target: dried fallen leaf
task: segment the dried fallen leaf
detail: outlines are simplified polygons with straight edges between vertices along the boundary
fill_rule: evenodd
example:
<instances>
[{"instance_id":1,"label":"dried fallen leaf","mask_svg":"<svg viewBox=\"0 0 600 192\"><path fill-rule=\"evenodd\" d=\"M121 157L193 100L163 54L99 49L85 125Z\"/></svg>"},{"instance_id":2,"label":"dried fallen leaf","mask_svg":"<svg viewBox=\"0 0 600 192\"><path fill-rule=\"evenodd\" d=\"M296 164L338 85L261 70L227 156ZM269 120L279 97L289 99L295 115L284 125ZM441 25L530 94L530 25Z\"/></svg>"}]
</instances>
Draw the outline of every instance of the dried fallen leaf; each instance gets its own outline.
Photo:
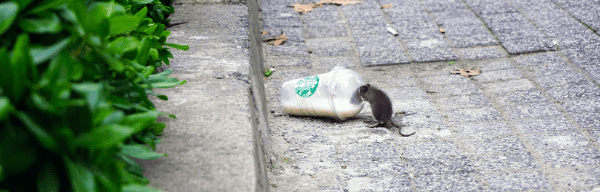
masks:
<instances>
[{"instance_id":1,"label":"dried fallen leaf","mask_svg":"<svg viewBox=\"0 0 600 192\"><path fill-rule=\"evenodd\" d=\"M445 33L445 30L443 28L439 28L439 30L441 33Z\"/></svg>"},{"instance_id":2,"label":"dried fallen leaf","mask_svg":"<svg viewBox=\"0 0 600 192\"><path fill-rule=\"evenodd\" d=\"M393 6L392 4L388 4L386 5L382 5L382 8L389 8Z\"/></svg>"},{"instance_id":3,"label":"dried fallen leaf","mask_svg":"<svg viewBox=\"0 0 600 192\"><path fill-rule=\"evenodd\" d=\"M262 35L264 35L268 34L268 31L262 31Z\"/></svg>"},{"instance_id":4,"label":"dried fallen leaf","mask_svg":"<svg viewBox=\"0 0 600 192\"><path fill-rule=\"evenodd\" d=\"M357 1L343 0L323 0L317 4L329 4L344 5L348 5L353 4L362 3L361 1Z\"/></svg>"},{"instance_id":5,"label":"dried fallen leaf","mask_svg":"<svg viewBox=\"0 0 600 192\"><path fill-rule=\"evenodd\" d=\"M458 70L450 72L452 74L458 74L462 75L466 77L475 76L480 74L480 70L474 69L458 69Z\"/></svg>"},{"instance_id":6,"label":"dried fallen leaf","mask_svg":"<svg viewBox=\"0 0 600 192\"><path fill-rule=\"evenodd\" d=\"M287 38L285 34L283 32L283 34L279 36L274 38L270 38L263 41L268 41L267 43L272 45L277 46L284 42L284 41L288 39Z\"/></svg>"},{"instance_id":7,"label":"dried fallen leaf","mask_svg":"<svg viewBox=\"0 0 600 192\"><path fill-rule=\"evenodd\" d=\"M314 4L294 4L291 6L293 6L295 11L298 12L308 12L314 10Z\"/></svg>"}]
</instances>

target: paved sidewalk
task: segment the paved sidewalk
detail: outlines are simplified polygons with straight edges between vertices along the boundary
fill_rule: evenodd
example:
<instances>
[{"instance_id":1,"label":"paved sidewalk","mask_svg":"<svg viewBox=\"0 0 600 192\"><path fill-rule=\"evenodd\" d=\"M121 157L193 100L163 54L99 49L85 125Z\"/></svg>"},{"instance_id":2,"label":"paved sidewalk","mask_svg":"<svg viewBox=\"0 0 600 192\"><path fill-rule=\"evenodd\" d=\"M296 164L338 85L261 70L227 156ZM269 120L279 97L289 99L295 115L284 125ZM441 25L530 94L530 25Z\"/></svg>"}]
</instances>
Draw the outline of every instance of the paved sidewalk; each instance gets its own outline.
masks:
<instances>
[{"instance_id":1,"label":"paved sidewalk","mask_svg":"<svg viewBox=\"0 0 600 192\"><path fill-rule=\"evenodd\" d=\"M600 30L600 2L595 0L362 0L361 4L338 6L328 4L301 15L286 5L316 3L318 0L261 0L263 29L270 32L265 38L284 31L289 40L279 46L263 44L266 66L277 69L264 83L268 103L272 162L269 174L270 191L567 191L600 191L600 37L596 30ZM284 81L327 72L337 64L359 72L365 81L381 88L391 97L395 112L404 111L407 115L393 119L402 124L404 133L417 132L411 137L400 137L395 129L367 128L372 116L369 105L357 116L344 122L312 117L291 117L284 114L279 98L279 90ZM448 73L457 68L482 70L480 75L468 78ZM392 36L386 27L393 27L400 35ZM392 3L391 9L380 7Z\"/></svg>"}]
</instances>

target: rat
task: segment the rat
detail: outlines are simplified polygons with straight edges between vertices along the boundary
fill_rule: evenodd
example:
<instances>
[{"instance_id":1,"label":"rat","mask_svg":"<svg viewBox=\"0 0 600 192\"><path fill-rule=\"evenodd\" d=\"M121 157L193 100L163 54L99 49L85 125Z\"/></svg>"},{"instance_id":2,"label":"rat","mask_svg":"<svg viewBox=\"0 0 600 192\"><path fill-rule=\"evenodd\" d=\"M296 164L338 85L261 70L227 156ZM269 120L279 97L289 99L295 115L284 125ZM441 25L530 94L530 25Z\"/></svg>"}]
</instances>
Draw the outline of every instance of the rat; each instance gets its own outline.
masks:
<instances>
[{"instance_id":1,"label":"rat","mask_svg":"<svg viewBox=\"0 0 600 192\"><path fill-rule=\"evenodd\" d=\"M370 128L378 127L383 125L385 127L386 124L390 124L398 128L398 131L400 135L405 137L410 136L414 134L414 132L410 134L406 135L401 133L401 127L392 121L392 117L393 113L392 104L390 99L385 92L369 84L365 84L359 88L359 95L370 104L374 118L378 121L376 124L370 126Z\"/></svg>"}]
</instances>

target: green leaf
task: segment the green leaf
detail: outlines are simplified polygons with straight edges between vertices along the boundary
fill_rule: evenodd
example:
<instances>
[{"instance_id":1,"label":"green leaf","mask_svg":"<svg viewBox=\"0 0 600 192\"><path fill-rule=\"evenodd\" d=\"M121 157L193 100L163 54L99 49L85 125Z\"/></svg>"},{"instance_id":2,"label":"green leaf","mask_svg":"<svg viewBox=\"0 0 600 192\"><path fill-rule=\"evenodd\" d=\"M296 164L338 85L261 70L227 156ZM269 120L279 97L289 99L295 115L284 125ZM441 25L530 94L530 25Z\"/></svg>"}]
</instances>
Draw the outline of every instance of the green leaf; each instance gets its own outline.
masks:
<instances>
[{"instance_id":1,"label":"green leaf","mask_svg":"<svg viewBox=\"0 0 600 192\"><path fill-rule=\"evenodd\" d=\"M29 52L29 36L26 34L22 34L17 37L16 43L13 49L11 60L11 65L13 76L12 84L13 88L12 92L14 101L19 101L21 98L25 90L27 85L31 79L29 72L30 72L31 68L32 61Z\"/></svg>"},{"instance_id":2,"label":"green leaf","mask_svg":"<svg viewBox=\"0 0 600 192\"><path fill-rule=\"evenodd\" d=\"M107 11L106 7L102 6L94 6L90 12L89 11L85 17L84 22L82 23L86 31L97 35L101 37L106 37L109 33L110 27L110 23L107 16ZM89 42L93 45L97 46L101 46L101 42L98 42L91 37L90 38Z\"/></svg>"},{"instance_id":3,"label":"green leaf","mask_svg":"<svg viewBox=\"0 0 600 192\"><path fill-rule=\"evenodd\" d=\"M155 60L158 60L159 58L159 54L157 50L158 49L152 48L151 48L149 53L150 53L151 58Z\"/></svg>"},{"instance_id":4,"label":"green leaf","mask_svg":"<svg viewBox=\"0 0 600 192\"><path fill-rule=\"evenodd\" d=\"M6 97L0 97L0 121L1 121L7 117L9 113L13 111L14 109L14 108L11 104L9 99Z\"/></svg>"},{"instance_id":5,"label":"green leaf","mask_svg":"<svg viewBox=\"0 0 600 192\"><path fill-rule=\"evenodd\" d=\"M67 157L64 156L63 158L71 184L71 189L72 189L76 192L85 192L96 191L95 188L95 183L93 174L88 170L82 166L77 164L73 162Z\"/></svg>"},{"instance_id":6,"label":"green leaf","mask_svg":"<svg viewBox=\"0 0 600 192\"><path fill-rule=\"evenodd\" d=\"M110 22L110 27L109 34L112 35L127 33L135 29L138 25L140 21L140 20L133 16L129 15L120 15L122 16L117 16L109 18Z\"/></svg>"},{"instance_id":7,"label":"green leaf","mask_svg":"<svg viewBox=\"0 0 600 192\"><path fill-rule=\"evenodd\" d=\"M150 86L153 88L168 88L173 87L184 84L187 81L180 81L174 78L167 77L161 76L152 76L152 75L148 77L148 79L151 84Z\"/></svg>"},{"instance_id":8,"label":"green leaf","mask_svg":"<svg viewBox=\"0 0 600 192\"><path fill-rule=\"evenodd\" d=\"M124 119L125 116L123 111L113 111L110 115L106 116L102 121L102 125L115 124L119 123L120 122Z\"/></svg>"},{"instance_id":9,"label":"green leaf","mask_svg":"<svg viewBox=\"0 0 600 192\"><path fill-rule=\"evenodd\" d=\"M45 162L42 168L38 170L37 178L37 182L38 192L58 192L60 188L60 184L58 174L55 168L52 164L53 163Z\"/></svg>"},{"instance_id":10,"label":"green leaf","mask_svg":"<svg viewBox=\"0 0 600 192\"><path fill-rule=\"evenodd\" d=\"M141 46L141 42L135 37L129 36L125 36L123 37L119 37L113 41L108 44L108 47L116 53L119 54L123 54L127 52L137 50Z\"/></svg>"},{"instance_id":11,"label":"green leaf","mask_svg":"<svg viewBox=\"0 0 600 192\"><path fill-rule=\"evenodd\" d=\"M0 3L0 35L4 33L7 29L9 29L12 24L17 16L18 12L19 6L17 3L11 2Z\"/></svg>"},{"instance_id":12,"label":"green leaf","mask_svg":"<svg viewBox=\"0 0 600 192\"><path fill-rule=\"evenodd\" d=\"M148 37L144 37L142 41L142 45L138 50L138 52L136 56L135 61L140 64L145 65L148 59L149 53L150 48L151 48L152 41L153 40Z\"/></svg>"},{"instance_id":13,"label":"green leaf","mask_svg":"<svg viewBox=\"0 0 600 192\"><path fill-rule=\"evenodd\" d=\"M189 50L189 46L187 45L181 45L169 43L165 43L165 45L170 47L182 50Z\"/></svg>"},{"instance_id":14,"label":"green leaf","mask_svg":"<svg viewBox=\"0 0 600 192\"><path fill-rule=\"evenodd\" d=\"M23 19L19 20L19 26L24 30L33 33L56 33L61 32L62 28L59 17L56 14L52 13L54 14L49 14L45 17L44 18L32 19Z\"/></svg>"},{"instance_id":15,"label":"green leaf","mask_svg":"<svg viewBox=\"0 0 600 192\"><path fill-rule=\"evenodd\" d=\"M55 108L53 105L40 95L37 93L35 92L31 94L31 98L35 106L41 110L44 111L52 113L54 113L56 109Z\"/></svg>"},{"instance_id":16,"label":"green leaf","mask_svg":"<svg viewBox=\"0 0 600 192\"><path fill-rule=\"evenodd\" d=\"M56 56L62 50L68 45L69 40L70 39L66 38L62 40L61 40L56 43L52 45L47 47L35 46L30 49L30 53L33 57L33 63L37 65L47 60Z\"/></svg>"},{"instance_id":17,"label":"green leaf","mask_svg":"<svg viewBox=\"0 0 600 192\"><path fill-rule=\"evenodd\" d=\"M54 152L58 151L58 145L55 139L49 134L32 119L26 114L22 112L16 112L16 116L22 121L25 126L36 138L39 143L43 146L49 150Z\"/></svg>"},{"instance_id":18,"label":"green leaf","mask_svg":"<svg viewBox=\"0 0 600 192\"><path fill-rule=\"evenodd\" d=\"M150 128L155 135L162 135L163 132L166 127L166 124L164 123L160 123L156 122L150 127L152 128ZM155 149L151 144L150 146L154 149Z\"/></svg>"},{"instance_id":19,"label":"green leaf","mask_svg":"<svg viewBox=\"0 0 600 192\"><path fill-rule=\"evenodd\" d=\"M145 185L133 184L129 184L124 186L123 186L122 190L124 191L122 192L162 192L159 190L154 188L143 186Z\"/></svg>"},{"instance_id":20,"label":"green leaf","mask_svg":"<svg viewBox=\"0 0 600 192\"><path fill-rule=\"evenodd\" d=\"M146 17L148 11L147 7L143 7L140 11L137 12L134 16L141 21L144 17Z\"/></svg>"},{"instance_id":21,"label":"green leaf","mask_svg":"<svg viewBox=\"0 0 600 192\"><path fill-rule=\"evenodd\" d=\"M84 147L93 148L103 148L117 144L123 142L123 140L129 137L134 133L138 131L138 130L128 126L113 124L103 125L90 131L91 132L84 133L77 137L75 141L76 145Z\"/></svg>"},{"instance_id":22,"label":"green leaf","mask_svg":"<svg viewBox=\"0 0 600 192\"><path fill-rule=\"evenodd\" d=\"M130 126L136 130L140 131L146 128L147 128L154 123L156 119L159 115L159 113L155 111L147 111L149 112L138 113L127 116L120 124Z\"/></svg>"},{"instance_id":23,"label":"green leaf","mask_svg":"<svg viewBox=\"0 0 600 192\"><path fill-rule=\"evenodd\" d=\"M172 69L166 69L166 70L160 73L148 76L150 77L148 78L153 77L161 76L165 77L171 74L173 71Z\"/></svg>"},{"instance_id":24,"label":"green leaf","mask_svg":"<svg viewBox=\"0 0 600 192\"><path fill-rule=\"evenodd\" d=\"M0 89L3 90L3 94L4 96L8 96L9 98L13 98L12 92L13 76L13 72L12 67L10 63L10 58L6 47L0 47Z\"/></svg>"},{"instance_id":25,"label":"green leaf","mask_svg":"<svg viewBox=\"0 0 600 192\"><path fill-rule=\"evenodd\" d=\"M35 7L31 9L28 13L30 14L34 14L45 11L45 10L57 8L59 6L63 4L71 2L73 0L44 0Z\"/></svg>"},{"instance_id":26,"label":"green leaf","mask_svg":"<svg viewBox=\"0 0 600 192\"><path fill-rule=\"evenodd\" d=\"M103 89L103 85L99 83L82 83L80 84L74 84L73 86L73 90L74 90L85 95L87 104L90 109L90 111L94 111L96 108L100 106L100 102L103 98L103 94L102 93Z\"/></svg>"},{"instance_id":27,"label":"green leaf","mask_svg":"<svg viewBox=\"0 0 600 192\"><path fill-rule=\"evenodd\" d=\"M157 153L153 151L147 147L143 145L137 144L133 144L131 145L126 145L122 146L122 148L121 152L125 155L140 159L145 159L147 160L156 159L165 155L161 153Z\"/></svg>"},{"instance_id":28,"label":"green leaf","mask_svg":"<svg viewBox=\"0 0 600 192\"><path fill-rule=\"evenodd\" d=\"M21 11L27 7L33 0L19 0L15 2L18 3L19 11Z\"/></svg>"}]
</instances>

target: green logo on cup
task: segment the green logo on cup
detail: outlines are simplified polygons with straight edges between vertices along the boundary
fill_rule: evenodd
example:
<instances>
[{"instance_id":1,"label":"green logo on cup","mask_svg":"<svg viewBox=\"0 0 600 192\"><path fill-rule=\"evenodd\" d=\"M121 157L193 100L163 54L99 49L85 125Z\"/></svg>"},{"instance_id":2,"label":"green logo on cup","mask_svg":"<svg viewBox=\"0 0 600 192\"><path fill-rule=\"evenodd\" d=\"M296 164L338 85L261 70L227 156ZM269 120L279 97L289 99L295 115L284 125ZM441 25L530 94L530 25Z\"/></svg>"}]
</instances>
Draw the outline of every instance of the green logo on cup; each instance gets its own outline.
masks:
<instances>
[{"instance_id":1,"label":"green logo on cup","mask_svg":"<svg viewBox=\"0 0 600 192\"><path fill-rule=\"evenodd\" d=\"M312 96L315 92L317 88L319 83L319 79L318 76L311 76L300 80L296 83L296 87L295 90L296 94L302 97L306 98Z\"/></svg>"}]
</instances>

